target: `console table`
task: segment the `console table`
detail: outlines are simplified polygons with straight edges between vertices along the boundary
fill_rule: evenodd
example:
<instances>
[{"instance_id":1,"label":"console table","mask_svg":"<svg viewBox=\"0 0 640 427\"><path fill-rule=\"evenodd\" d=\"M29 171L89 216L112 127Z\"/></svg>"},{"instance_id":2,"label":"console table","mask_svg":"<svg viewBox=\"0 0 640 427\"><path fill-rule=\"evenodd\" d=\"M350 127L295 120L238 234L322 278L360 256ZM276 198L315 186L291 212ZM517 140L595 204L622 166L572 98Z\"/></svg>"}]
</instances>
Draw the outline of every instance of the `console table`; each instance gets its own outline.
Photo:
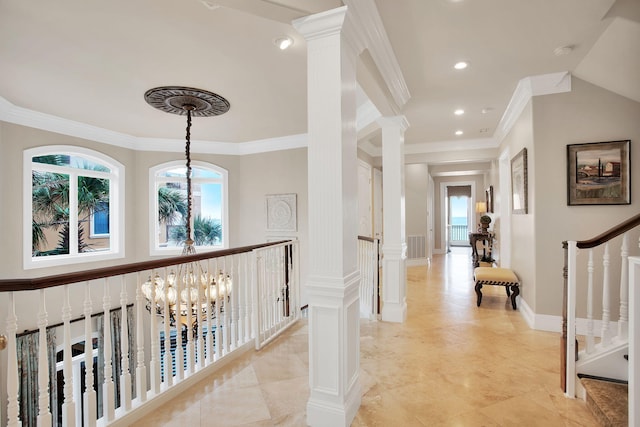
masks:
<instances>
[{"instance_id":1,"label":"console table","mask_svg":"<svg viewBox=\"0 0 640 427\"><path fill-rule=\"evenodd\" d=\"M483 257L487 255L487 246L488 248L488 255L491 256L493 242L495 235L493 232L469 232L469 241L472 248L472 256L474 261L477 261L479 257L477 250L476 244L478 241L482 241L484 246L483 249Z\"/></svg>"}]
</instances>

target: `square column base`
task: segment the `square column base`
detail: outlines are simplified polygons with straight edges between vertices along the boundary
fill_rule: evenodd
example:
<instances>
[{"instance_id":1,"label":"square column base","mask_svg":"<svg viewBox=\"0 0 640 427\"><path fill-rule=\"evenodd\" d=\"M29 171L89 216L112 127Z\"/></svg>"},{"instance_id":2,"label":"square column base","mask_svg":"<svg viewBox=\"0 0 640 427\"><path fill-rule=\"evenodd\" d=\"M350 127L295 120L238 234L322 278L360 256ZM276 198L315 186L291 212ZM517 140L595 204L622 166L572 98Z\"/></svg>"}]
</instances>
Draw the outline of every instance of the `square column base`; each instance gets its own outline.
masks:
<instances>
[{"instance_id":1,"label":"square column base","mask_svg":"<svg viewBox=\"0 0 640 427\"><path fill-rule=\"evenodd\" d=\"M307 404L307 425L314 427L346 427L350 426L357 413L361 403L361 388L358 382L350 391L344 406L336 406L324 401L310 399Z\"/></svg>"}]
</instances>

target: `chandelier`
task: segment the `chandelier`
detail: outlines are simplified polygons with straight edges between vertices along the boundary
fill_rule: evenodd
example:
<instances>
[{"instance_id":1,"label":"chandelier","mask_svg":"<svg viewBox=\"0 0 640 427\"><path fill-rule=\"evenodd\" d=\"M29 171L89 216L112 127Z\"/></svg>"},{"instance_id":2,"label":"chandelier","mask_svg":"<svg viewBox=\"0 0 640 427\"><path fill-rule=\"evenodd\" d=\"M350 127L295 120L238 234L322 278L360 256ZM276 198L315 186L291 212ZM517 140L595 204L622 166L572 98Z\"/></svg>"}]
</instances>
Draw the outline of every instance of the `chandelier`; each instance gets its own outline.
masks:
<instances>
[{"instance_id":1,"label":"chandelier","mask_svg":"<svg viewBox=\"0 0 640 427\"><path fill-rule=\"evenodd\" d=\"M196 326L199 315L215 312L214 307L217 301L221 310L232 289L231 277L221 271L217 274L207 272L198 261L179 265L177 272L172 271L164 277L156 274L143 283L142 292L147 300L147 307L150 312L154 311L165 319L168 317L171 325L186 324L185 319L191 319L191 324ZM181 255L190 255L196 253L191 227L192 211L192 173L190 148L191 144L190 137L192 117L210 117L226 113L230 107L229 102L220 95L200 89L176 86L167 86L149 89L144 96L147 103L162 111L187 117L186 138L185 148L187 193L186 237Z\"/></svg>"}]
</instances>

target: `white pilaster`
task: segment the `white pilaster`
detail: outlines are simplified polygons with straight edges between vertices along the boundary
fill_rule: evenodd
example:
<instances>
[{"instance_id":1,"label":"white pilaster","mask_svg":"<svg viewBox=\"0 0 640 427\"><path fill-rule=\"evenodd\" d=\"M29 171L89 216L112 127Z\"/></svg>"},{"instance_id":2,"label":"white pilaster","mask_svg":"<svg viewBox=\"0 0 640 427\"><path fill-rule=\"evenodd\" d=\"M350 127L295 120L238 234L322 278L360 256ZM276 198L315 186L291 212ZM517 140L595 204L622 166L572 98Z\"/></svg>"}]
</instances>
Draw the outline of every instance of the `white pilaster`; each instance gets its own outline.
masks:
<instances>
[{"instance_id":1,"label":"white pilaster","mask_svg":"<svg viewBox=\"0 0 640 427\"><path fill-rule=\"evenodd\" d=\"M308 137L309 267L309 276L307 285L309 306L309 368L310 396L307 407L307 423L312 426L349 426L355 415L361 402L361 391L358 376L359 366L359 273L357 266L357 141L355 125L356 121L356 78L355 69L357 50L346 6L294 21L294 26L308 41Z\"/></svg>"},{"instance_id":2,"label":"white pilaster","mask_svg":"<svg viewBox=\"0 0 640 427\"><path fill-rule=\"evenodd\" d=\"M381 117L377 120L382 129L382 161L384 178L383 193L383 226L384 232L382 249L383 255L383 278L382 283L383 291L382 320L393 322L405 322L407 314L406 293L406 246L405 213L404 152L404 132L409 126L408 122L404 116Z\"/></svg>"}]
</instances>

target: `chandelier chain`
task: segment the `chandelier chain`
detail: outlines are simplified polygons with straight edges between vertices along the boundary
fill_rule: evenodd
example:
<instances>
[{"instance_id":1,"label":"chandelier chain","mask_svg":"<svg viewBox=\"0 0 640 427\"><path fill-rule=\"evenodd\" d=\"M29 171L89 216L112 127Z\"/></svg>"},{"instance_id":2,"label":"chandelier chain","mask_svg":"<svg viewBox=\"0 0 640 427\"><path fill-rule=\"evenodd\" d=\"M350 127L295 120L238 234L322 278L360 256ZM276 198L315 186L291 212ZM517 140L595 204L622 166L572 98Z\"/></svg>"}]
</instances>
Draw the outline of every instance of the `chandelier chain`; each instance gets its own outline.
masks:
<instances>
[{"instance_id":1,"label":"chandelier chain","mask_svg":"<svg viewBox=\"0 0 640 427\"><path fill-rule=\"evenodd\" d=\"M192 199L191 178L192 173L191 162L190 147L191 143L190 138L190 131L192 118L191 114L191 110L187 110L186 144L185 145L186 166L187 190L187 208L186 231L186 238L187 244L192 243L191 234Z\"/></svg>"}]
</instances>

